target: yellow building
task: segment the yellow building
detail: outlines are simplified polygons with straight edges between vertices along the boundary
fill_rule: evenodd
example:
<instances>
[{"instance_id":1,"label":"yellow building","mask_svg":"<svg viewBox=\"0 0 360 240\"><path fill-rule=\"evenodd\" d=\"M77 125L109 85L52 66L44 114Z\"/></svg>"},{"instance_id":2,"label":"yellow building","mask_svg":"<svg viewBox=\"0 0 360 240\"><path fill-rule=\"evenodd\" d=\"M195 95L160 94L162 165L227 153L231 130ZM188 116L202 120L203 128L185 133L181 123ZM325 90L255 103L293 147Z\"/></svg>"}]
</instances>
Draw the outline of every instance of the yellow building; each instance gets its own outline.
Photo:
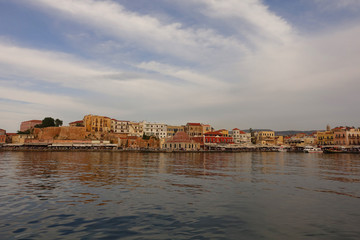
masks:
<instances>
[{"instance_id":1,"label":"yellow building","mask_svg":"<svg viewBox=\"0 0 360 240\"><path fill-rule=\"evenodd\" d=\"M275 135L274 131L260 131L255 134L256 142L256 144L267 145L275 145Z\"/></svg>"},{"instance_id":2,"label":"yellow building","mask_svg":"<svg viewBox=\"0 0 360 240\"><path fill-rule=\"evenodd\" d=\"M87 132L110 132L111 130L111 120L109 117L93 115L86 115L84 118L83 123L84 121L85 128Z\"/></svg>"},{"instance_id":3,"label":"yellow building","mask_svg":"<svg viewBox=\"0 0 360 240\"><path fill-rule=\"evenodd\" d=\"M205 134L205 133L213 131L212 127L210 126L212 125L206 124L202 124L202 129L203 127L202 133Z\"/></svg>"},{"instance_id":4,"label":"yellow building","mask_svg":"<svg viewBox=\"0 0 360 240\"><path fill-rule=\"evenodd\" d=\"M167 125L167 137L171 137L175 135L178 132L184 132L185 130L185 126L177 126Z\"/></svg>"},{"instance_id":5,"label":"yellow building","mask_svg":"<svg viewBox=\"0 0 360 240\"><path fill-rule=\"evenodd\" d=\"M129 125L129 132L130 136L135 136L142 137L143 135L143 123L134 122L130 122Z\"/></svg>"},{"instance_id":6,"label":"yellow building","mask_svg":"<svg viewBox=\"0 0 360 240\"><path fill-rule=\"evenodd\" d=\"M334 145L334 132L332 131L326 131L324 132L317 132L317 139L318 145Z\"/></svg>"},{"instance_id":7,"label":"yellow building","mask_svg":"<svg viewBox=\"0 0 360 240\"><path fill-rule=\"evenodd\" d=\"M283 145L284 143L284 137L282 136L275 136L275 145Z\"/></svg>"},{"instance_id":8,"label":"yellow building","mask_svg":"<svg viewBox=\"0 0 360 240\"><path fill-rule=\"evenodd\" d=\"M222 129L218 131L225 137L228 137L229 135L229 131L225 129Z\"/></svg>"},{"instance_id":9,"label":"yellow building","mask_svg":"<svg viewBox=\"0 0 360 240\"><path fill-rule=\"evenodd\" d=\"M198 137L203 135L203 127L201 123L187 123L187 125L185 127L185 132L191 137L196 137L196 136Z\"/></svg>"}]
</instances>

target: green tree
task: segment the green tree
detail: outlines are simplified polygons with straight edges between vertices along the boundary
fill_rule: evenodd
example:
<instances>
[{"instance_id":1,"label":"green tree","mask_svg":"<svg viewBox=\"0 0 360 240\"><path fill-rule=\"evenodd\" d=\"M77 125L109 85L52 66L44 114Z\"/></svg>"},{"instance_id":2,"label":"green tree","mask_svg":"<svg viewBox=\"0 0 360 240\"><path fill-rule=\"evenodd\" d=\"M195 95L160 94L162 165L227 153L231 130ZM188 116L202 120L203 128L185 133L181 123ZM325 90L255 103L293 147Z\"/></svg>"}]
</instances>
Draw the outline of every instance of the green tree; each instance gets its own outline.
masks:
<instances>
[{"instance_id":1,"label":"green tree","mask_svg":"<svg viewBox=\"0 0 360 240\"><path fill-rule=\"evenodd\" d=\"M149 140L150 138L150 136L148 136L144 133L143 132L143 137L141 137L145 140Z\"/></svg>"},{"instance_id":2,"label":"green tree","mask_svg":"<svg viewBox=\"0 0 360 240\"><path fill-rule=\"evenodd\" d=\"M51 117L47 117L43 119L42 122L42 128L49 127L54 127L55 125L55 120Z\"/></svg>"},{"instance_id":3,"label":"green tree","mask_svg":"<svg viewBox=\"0 0 360 240\"><path fill-rule=\"evenodd\" d=\"M29 129L25 131L17 131L17 134L30 134L30 129Z\"/></svg>"},{"instance_id":4,"label":"green tree","mask_svg":"<svg viewBox=\"0 0 360 240\"><path fill-rule=\"evenodd\" d=\"M59 119L56 119L55 122L55 126L58 127L63 125L63 121Z\"/></svg>"},{"instance_id":5,"label":"green tree","mask_svg":"<svg viewBox=\"0 0 360 240\"><path fill-rule=\"evenodd\" d=\"M53 127L57 127L62 126L63 122L63 121L59 119L53 120L55 119L51 117L47 117L43 119L41 124L39 124L35 125L35 128L40 128Z\"/></svg>"}]
</instances>

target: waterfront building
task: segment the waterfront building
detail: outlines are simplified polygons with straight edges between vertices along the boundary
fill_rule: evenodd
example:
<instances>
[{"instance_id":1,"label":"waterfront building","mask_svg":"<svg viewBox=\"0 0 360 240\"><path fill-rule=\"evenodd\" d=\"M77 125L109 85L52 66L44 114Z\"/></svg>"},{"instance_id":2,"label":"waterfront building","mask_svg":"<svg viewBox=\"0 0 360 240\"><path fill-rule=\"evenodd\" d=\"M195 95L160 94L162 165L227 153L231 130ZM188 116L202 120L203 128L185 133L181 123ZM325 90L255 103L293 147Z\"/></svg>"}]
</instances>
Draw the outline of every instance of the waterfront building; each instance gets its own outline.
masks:
<instances>
[{"instance_id":1,"label":"waterfront building","mask_svg":"<svg viewBox=\"0 0 360 240\"><path fill-rule=\"evenodd\" d=\"M282 136L275 136L275 140L274 145L276 145L280 146L284 144L284 137Z\"/></svg>"},{"instance_id":2,"label":"waterfront building","mask_svg":"<svg viewBox=\"0 0 360 240\"><path fill-rule=\"evenodd\" d=\"M69 125L71 127L84 127L84 123L83 120L79 120L79 121L70 122Z\"/></svg>"},{"instance_id":3,"label":"waterfront building","mask_svg":"<svg viewBox=\"0 0 360 240\"><path fill-rule=\"evenodd\" d=\"M116 133L129 134L130 132L130 128L131 122L129 121L120 120L112 119L111 121L112 125L111 123L112 128L112 132Z\"/></svg>"},{"instance_id":4,"label":"waterfront building","mask_svg":"<svg viewBox=\"0 0 360 240\"><path fill-rule=\"evenodd\" d=\"M104 116L90 115L86 115L84 118L84 125L87 132L110 132L111 130L111 119L108 117Z\"/></svg>"},{"instance_id":5,"label":"waterfront building","mask_svg":"<svg viewBox=\"0 0 360 240\"><path fill-rule=\"evenodd\" d=\"M134 122L129 122L129 135L132 136L142 137L143 135L143 125L142 123Z\"/></svg>"},{"instance_id":6,"label":"waterfront building","mask_svg":"<svg viewBox=\"0 0 360 240\"><path fill-rule=\"evenodd\" d=\"M0 137L2 135L6 135L6 130L2 129L0 129Z\"/></svg>"},{"instance_id":7,"label":"waterfront building","mask_svg":"<svg viewBox=\"0 0 360 240\"><path fill-rule=\"evenodd\" d=\"M229 136L231 136L236 144L246 144L251 142L251 134L240 130L241 129L235 128L233 130L229 132Z\"/></svg>"},{"instance_id":8,"label":"waterfront building","mask_svg":"<svg viewBox=\"0 0 360 240\"><path fill-rule=\"evenodd\" d=\"M23 132L24 132L33 128L37 125L40 124L42 124L42 120L31 120L27 121L21 122L20 127L20 131Z\"/></svg>"},{"instance_id":9,"label":"waterfront building","mask_svg":"<svg viewBox=\"0 0 360 240\"><path fill-rule=\"evenodd\" d=\"M203 135L203 125L200 123L187 123L185 127L185 132L191 137L199 137Z\"/></svg>"},{"instance_id":10,"label":"waterfront building","mask_svg":"<svg viewBox=\"0 0 360 240\"><path fill-rule=\"evenodd\" d=\"M155 138L156 137L151 137L148 139L144 139L140 137L134 136L123 136L124 137L121 137L119 143L118 141L118 145L120 148L127 149L143 149L141 150L148 149L160 149L160 140Z\"/></svg>"},{"instance_id":11,"label":"waterfront building","mask_svg":"<svg viewBox=\"0 0 360 240\"><path fill-rule=\"evenodd\" d=\"M330 130L331 131L317 132L317 139L318 145L322 146L329 145L334 145L334 132Z\"/></svg>"},{"instance_id":12,"label":"waterfront building","mask_svg":"<svg viewBox=\"0 0 360 240\"><path fill-rule=\"evenodd\" d=\"M14 134L10 136L11 140L12 141L8 141L11 142L13 144L22 144L26 143L29 139L34 139L34 135L32 134Z\"/></svg>"},{"instance_id":13,"label":"waterfront building","mask_svg":"<svg viewBox=\"0 0 360 240\"><path fill-rule=\"evenodd\" d=\"M0 129L0 144L2 144L6 143L6 130L2 129Z\"/></svg>"},{"instance_id":14,"label":"waterfront building","mask_svg":"<svg viewBox=\"0 0 360 240\"><path fill-rule=\"evenodd\" d=\"M286 137L284 139L284 143L291 146L298 147L313 146L317 145L317 137L313 134L309 135L303 134L295 134L297 135Z\"/></svg>"},{"instance_id":15,"label":"waterfront building","mask_svg":"<svg viewBox=\"0 0 360 240\"><path fill-rule=\"evenodd\" d=\"M178 131L175 135L165 140L165 143L163 144L163 148L170 150L183 150L187 151L192 150L200 150L200 143L195 141L190 138L188 134L183 131Z\"/></svg>"},{"instance_id":16,"label":"waterfront building","mask_svg":"<svg viewBox=\"0 0 360 240\"><path fill-rule=\"evenodd\" d=\"M143 127L143 131L145 135L150 136L154 136L160 139L162 138L166 138L167 134L167 125L162 123L154 123L143 121L142 123Z\"/></svg>"},{"instance_id":17,"label":"waterfront building","mask_svg":"<svg viewBox=\"0 0 360 240\"><path fill-rule=\"evenodd\" d=\"M234 143L233 138L228 136L229 135L224 135L222 130L217 130L219 131L208 132L204 134L204 143L208 143L225 144L232 144Z\"/></svg>"},{"instance_id":18,"label":"waterfront building","mask_svg":"<svg viewBox=\"0 0 360 240\"><path fill-rule=\"evenodd\" d=\"M185 126L179 126L167 125L167 137L171 137L175 135L178 132L185 132Z\"/></svg>"},{"instance_id":19,"label":"waterfront building","mask_svg":"<svg viewBox=\"0 0 360 240\"><path fill-rule=\"evenodd\" d=\"M6 141L4 142L9 143L13 143L13 137L14 137L18 134L16 133L6 133Z\"/></svg>"},{"instance_id":20,"label":"waterfront building","mask_svg":"<svg viewBox=\"0 0 360 240\"><path fill-rule=\"evenodd\" d=\"M229 135L229 131L225 129L219 129L221 130L217 130L221 132L223 136L228 137Z\"/></svg>"},{"instance_id":21,"label":"waterfront building","mask_svg":"<svg viewBox=\"0 0 360 240\"><path fill-rule=\"evenodd\" d=\"M206 124L202 124L202 134L213 131L214 129L210 126L212 125Z\"/></svg>"},{"instance_id":22,"label":"waterfront building","mask_svg":"<svg viewBox=\"0 0 360 240\"><path fill-rule=\"evenodd\" d=\"M347 127L341 127L333 129L334 133L334 144L336 145L349 146L360 145L360 129L351 128Z\"/></svg>"},{"instance_id":23,"label":"waterfront building","mask_svg":"<svg viewBox=\"0 0 360 240\"><path fill-rule=\"evenodd\" d=\"M267 145L275 145L275 132L273 131L260 131L255 133L255 138L256 144Z\"/></svg>"}]
</instances>

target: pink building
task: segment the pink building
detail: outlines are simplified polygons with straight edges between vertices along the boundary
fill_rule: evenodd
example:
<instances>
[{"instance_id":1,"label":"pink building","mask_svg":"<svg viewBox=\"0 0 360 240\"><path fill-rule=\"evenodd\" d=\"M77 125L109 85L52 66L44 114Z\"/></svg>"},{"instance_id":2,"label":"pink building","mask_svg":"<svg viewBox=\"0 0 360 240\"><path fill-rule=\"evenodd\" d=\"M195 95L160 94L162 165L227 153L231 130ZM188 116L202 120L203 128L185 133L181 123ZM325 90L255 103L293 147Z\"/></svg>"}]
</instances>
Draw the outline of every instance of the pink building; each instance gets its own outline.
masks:
<instances>
[{"instance_id":1,"label":"pink building","mask_svg":"<svg viewBox=\"0 0 360 240\"><path fill-rule=\"evenodd\" d=\"M25 121L21 123L20 127L20 131L23 132L28 130L32 128L34 128L34 126L38 124L42 124L42 121L40 120L28 120L30 121Z\"/></svg>"},{"instance_id":2,"label":"pink building","mask_svg":"<svg viewBox=\"0 0 360 240\"><path fill-rule=\"evenodd\" d=\"M0 144L2 144L6 142L6 130L2 129L0 129Z\"/></svg>"},{"instance_id":3,"label":"pink building","mask_svg":"<svg viewBox=\"0 0 360 240\"><path fill-rule=\"evenodd\" d=\"M354 145L360 145L360 130L358 129L348 128L344 129L336 128L338 129L334 129L334 144L337 145L349 146Z\"/></svg>"}]
</instances>

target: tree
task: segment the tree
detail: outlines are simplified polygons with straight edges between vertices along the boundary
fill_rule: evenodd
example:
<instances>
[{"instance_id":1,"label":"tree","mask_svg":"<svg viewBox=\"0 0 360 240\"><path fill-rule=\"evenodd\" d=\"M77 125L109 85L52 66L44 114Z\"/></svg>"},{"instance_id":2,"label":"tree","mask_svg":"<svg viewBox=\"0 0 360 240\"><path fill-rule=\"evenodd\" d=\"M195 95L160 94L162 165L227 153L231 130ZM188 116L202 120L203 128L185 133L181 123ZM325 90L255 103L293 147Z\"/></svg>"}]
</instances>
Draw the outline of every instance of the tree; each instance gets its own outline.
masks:
<instances>
[{"instance_id":1,"label":"tree","mask_svg":"<svg viewBox=\"0 0 360 240\"><path fill-rule=\"evenodd\" d=\"M55 122L55 126L58 127L63 125L63 121L59 119L56 119Z\"/></svg>"},{"instance_id":2,"label":"tree","mask_svg":"<svg viewBox=\"0 0 360 240\"><path fill-rule=\"evenodd\" d=\"M59 119L53 120L55 119L51 117L47 117L43 119L41 124L38 124L34 126L37 128L42 128L51 127L55 127L55 126L57 127L62 126L63 122L63 121Z\"/></svg>"},{"instance_id":3,"label":"tree","mask_svg":"<svg viewBox=\"0 0 360 240\"><path fill-rule=\"evenodd\" d=\"M148 136L144 133L143 132L143 137L141 137L145 140L149 140L150 138L150 136Z\"/></svg>"},{"instance_id":4,"label":"tree","mask_svg":"<svg viewBox=\"0 0 360 240\"><path fill-rule=\"evenodd\" d=\"M47 117L43 119L42 122L42 128L50 127L54 127L55 125L55 121L54 119L50 117Z\"/></svg>"},{"instance_id":5,"label":"tree","mask_svg":"<svg viewBox=\"0 0 360 240\"><path fill-rule=\"evenodd\" d=\"M30 129L29 129L25 131L17 131L17 134L30 134Z\"/></svg>"}]
</instances>

